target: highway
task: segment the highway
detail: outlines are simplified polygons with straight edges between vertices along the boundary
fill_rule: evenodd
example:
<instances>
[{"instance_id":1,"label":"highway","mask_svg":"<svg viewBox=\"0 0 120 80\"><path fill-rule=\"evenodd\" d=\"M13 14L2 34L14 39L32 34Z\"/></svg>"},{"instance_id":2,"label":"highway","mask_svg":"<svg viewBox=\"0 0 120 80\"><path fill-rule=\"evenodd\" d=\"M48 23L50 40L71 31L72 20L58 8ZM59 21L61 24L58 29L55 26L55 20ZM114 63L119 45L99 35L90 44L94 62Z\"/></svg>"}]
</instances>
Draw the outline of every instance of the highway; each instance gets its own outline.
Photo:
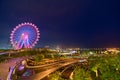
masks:
<instances>
[{"instance_id":1,"label":"highway","mask_svg":"<svg viewBox=\"0 0 120 80\"><path fill-rule=\"evenodd\" d=\"M28 80L38 80L42 79L51 73L62 67L72 64L78 62L78 60L74 59L66 59L68 60L64 60L52 63L44 65L43 67L43 65L37 66L30 66L32 67L28 66L26 67L31 68L36 68L40 69L41 72L35 74L31 76L30 76ZM20 79L22 80L26 80L26 78L24 79Z\"/></svg>"}]
</instances>

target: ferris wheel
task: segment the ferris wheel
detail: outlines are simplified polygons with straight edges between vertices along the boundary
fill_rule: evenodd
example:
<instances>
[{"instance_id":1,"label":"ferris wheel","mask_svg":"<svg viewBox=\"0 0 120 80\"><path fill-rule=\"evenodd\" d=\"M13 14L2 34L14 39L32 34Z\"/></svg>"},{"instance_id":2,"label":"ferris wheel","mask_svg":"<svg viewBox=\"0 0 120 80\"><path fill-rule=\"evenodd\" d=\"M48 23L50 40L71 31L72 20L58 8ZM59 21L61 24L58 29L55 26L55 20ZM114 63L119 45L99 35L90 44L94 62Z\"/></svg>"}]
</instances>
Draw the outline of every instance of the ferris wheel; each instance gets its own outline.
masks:
<instances>
[{"instance_id":1,"label":"ferris wheel","mask_svg":"<svg viewBox=\"0 0 120 80\"><path fill-rule=\"evenodd\" d=\"M10 41L13 46L14 49L28 48L32 48L34 46L36 46L34 45L38 43L37 42L40 37L40 33L37 27L38 26L33 25L35 24L29 23L22 23L20 24L14 28L11 34L10 35Z\"/></svg>"}]
</instances>

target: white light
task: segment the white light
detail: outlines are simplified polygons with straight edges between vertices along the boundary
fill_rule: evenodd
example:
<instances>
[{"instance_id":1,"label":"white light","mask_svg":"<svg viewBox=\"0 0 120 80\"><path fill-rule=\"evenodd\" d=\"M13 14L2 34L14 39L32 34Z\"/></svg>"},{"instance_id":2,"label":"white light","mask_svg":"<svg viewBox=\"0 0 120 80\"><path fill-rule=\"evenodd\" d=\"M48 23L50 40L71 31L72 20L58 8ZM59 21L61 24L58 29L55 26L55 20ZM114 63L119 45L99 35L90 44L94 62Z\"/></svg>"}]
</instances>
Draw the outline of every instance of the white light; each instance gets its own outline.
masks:
<instances>
[{"instance_id":1,"label":"white light","mask_svg":"<svg viewBox=\"0 0 120 80\"><path fill-rule=\"evenodd\" d=\"M93 52L88 52L91 54L93 54Z\"/></svg>"}]
</instances>

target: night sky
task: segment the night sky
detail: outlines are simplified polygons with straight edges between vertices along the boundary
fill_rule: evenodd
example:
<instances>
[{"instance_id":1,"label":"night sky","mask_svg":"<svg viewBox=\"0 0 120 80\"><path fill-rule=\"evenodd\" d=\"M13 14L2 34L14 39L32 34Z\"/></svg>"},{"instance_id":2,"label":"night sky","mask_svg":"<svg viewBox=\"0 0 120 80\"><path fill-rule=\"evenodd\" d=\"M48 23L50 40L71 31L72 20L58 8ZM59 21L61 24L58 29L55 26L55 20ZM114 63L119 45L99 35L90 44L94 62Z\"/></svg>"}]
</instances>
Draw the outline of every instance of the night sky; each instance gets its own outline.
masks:
<instances>
[{"instance_id":1,"label":"night sky","mask_svg":"<svg viewBox=\"0 0 120 80\"><path fill-rule=\"evenodd\" d=\"M46 45L54 46L67 47L80 47L84 48L103 47L120 47L120 4L119 0L0 0L0 48L7 47L9 47L10 41L10 34L14 27L23 22L31 22L35 24L39 28L41 35L40 34L40 39L36 47L42 47Z\"/></svg>"}]
</instances>

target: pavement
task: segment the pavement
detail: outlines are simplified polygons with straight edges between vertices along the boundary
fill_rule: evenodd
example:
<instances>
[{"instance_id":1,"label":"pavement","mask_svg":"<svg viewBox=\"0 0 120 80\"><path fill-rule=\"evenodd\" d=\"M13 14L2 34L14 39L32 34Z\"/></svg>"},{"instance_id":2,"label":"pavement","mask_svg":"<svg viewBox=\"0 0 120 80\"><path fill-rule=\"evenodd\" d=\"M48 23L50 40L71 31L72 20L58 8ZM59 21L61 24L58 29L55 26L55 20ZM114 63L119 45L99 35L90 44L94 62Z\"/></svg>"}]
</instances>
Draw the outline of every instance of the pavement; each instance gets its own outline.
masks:
<instances>
[{"instance_id":1,"label":"pavement","mask_svg":"<svg viewBox=\"0 0 120 80\"><path fill-rule=\"evenodd\" d=\"M0 63L0 80L7 80L8 72L9 74L9 67L16 65L16 63L22 60L23 58L24 60L23 56L22 58L14 58L6 62L4 62Z\"/></svg>"}]
</instances>

